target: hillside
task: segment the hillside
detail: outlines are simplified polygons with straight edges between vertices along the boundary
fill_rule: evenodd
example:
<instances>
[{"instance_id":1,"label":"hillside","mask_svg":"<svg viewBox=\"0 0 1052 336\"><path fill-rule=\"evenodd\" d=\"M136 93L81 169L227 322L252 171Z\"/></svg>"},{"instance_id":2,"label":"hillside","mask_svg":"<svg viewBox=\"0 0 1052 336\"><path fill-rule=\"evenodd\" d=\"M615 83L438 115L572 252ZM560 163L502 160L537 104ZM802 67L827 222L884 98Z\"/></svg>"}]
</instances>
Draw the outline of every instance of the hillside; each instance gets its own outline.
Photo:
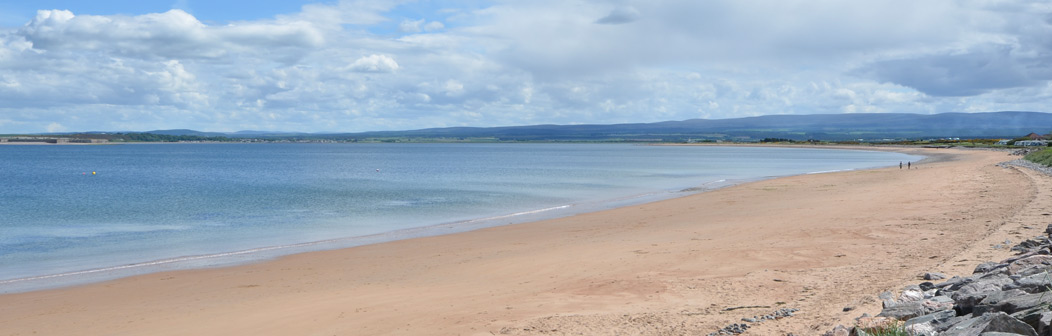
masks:
<instances>
[{"instance_id":1,"label":"hillside","mask_svg":"<svg viewBox=\"0 0 1052 336\"><path fill-rule=\"evenodd\" d=\"M945 113L928 115L899 113L871 114L772 115L729 119L697 119L648 123L597 125L541 125L498 127L455 127L397 131L383 131L352 133L300 133L269 131L207 132L186 129L158 130L144 132L164 137L161 141L182 139L217 141L245 139L286 140L319 140L352 141L393 139L419 141L442 141L480 139L491 141L657 141L672 142L716 140L753 141L768 138L833 141L857 140L868 141L909 140L940 138L1015 138L1032 132L1044 134L1052 130L1052 113L1034 112L986 112L982 113ZM108 133L94 132L88 137L143 134L123 132Z\"/></svg>"}]
</instances>

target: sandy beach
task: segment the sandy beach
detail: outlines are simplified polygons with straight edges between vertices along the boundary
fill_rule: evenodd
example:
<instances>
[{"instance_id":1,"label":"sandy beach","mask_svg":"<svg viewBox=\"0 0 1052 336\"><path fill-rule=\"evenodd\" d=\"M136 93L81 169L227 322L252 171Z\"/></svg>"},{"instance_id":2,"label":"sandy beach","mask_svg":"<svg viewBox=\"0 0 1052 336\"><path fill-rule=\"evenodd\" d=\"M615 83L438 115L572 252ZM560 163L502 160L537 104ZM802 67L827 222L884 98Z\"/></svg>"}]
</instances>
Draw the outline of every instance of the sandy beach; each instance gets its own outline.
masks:
<instances>
[{"instance_id":1,"label":"sandy beach","mask_svg":"<svg viewBox=\"0 0 1052 336\"><path fill-rule=\"evenodd\" d=\"M881 311L877 293L917 282L917 274L930 271L965 275L978 263L1011 255L998 245L1039 235L1052 218L1052 177L996 163L1016 159L1005 152L949 149L900 149L931 157L909 170L894 168L796 176L753 182L686 197L551 220L337 250L300 254L243 266L150 274L83 286L0 296L0 335L538 335L654 335L709 334L730 323L783 308L800 309L793 317L755 324L746 335L818 335L838 324L850 325L861 314Z\"/></svg>"}]
</instances>

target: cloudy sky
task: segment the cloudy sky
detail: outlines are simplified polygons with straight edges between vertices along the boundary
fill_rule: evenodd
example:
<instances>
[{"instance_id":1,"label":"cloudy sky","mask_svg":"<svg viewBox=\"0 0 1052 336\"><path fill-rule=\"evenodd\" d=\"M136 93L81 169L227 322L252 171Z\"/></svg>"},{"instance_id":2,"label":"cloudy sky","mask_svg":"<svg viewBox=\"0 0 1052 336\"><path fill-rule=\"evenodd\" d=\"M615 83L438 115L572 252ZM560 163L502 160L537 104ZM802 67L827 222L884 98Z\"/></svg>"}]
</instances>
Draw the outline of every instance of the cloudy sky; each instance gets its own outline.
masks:
<instances>
[{"instance_id":1,"label":"cloudy sky","mask_svg":"<svg viewBox=\"0 0 1052 336\"><path fill-rule=\"evenodd\" d=\"M646 122L700 118L716 119L773 114L895 112L924 113L1016 110L1047 111L1052 99L1052 5L1045 1L951 0L916 1L766 0L663 1L659 0L388 1L232 0L120 1L38 0L0 2L0 133L79 131L136 131L183 128L211 131L264 130L327 132L416 129L433 127Z\"/></svg>"}]
</instances>

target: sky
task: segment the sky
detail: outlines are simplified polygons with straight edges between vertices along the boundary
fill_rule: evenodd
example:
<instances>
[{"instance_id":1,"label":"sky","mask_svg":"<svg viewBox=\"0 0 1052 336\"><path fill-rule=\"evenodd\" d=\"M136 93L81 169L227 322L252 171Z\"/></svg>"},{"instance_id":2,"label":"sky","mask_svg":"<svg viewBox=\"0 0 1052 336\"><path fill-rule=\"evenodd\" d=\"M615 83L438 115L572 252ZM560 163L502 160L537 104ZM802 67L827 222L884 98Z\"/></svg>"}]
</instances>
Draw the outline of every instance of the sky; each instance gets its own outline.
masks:
<instances>
[{"instance_id":1,"label":"sky","mask_svg":"<svg viewBox=\"0 0 1052 336\"><path fill-rule=\"evenodd\" d=\"M19 133L177 129L225 132L243 130L314 132L351 132L461 126L499 126L549 124L602 124L733 118L777 114L986 112L991 111L1049 111L1052 95L1052 2L1019 0L897 0L875 1L809 0L606 0L453 1L350 0L336 1L286 0L222 1L0 0L0 133Z\"/></svg>"}]
</instances>

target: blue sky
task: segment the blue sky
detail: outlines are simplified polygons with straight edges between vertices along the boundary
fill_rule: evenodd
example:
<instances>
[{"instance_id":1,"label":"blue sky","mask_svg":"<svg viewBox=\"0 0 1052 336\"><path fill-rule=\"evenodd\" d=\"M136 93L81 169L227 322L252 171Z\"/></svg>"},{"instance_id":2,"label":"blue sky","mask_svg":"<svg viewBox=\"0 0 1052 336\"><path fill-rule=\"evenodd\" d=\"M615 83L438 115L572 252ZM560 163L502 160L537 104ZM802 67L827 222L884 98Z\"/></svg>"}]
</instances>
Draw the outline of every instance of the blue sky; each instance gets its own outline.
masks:
<instances>
[{"instance_id":1,"label":"blue sky","mask_svg":"<svg viewBox=\"0 0 1052 336\"><path fill-rule=\"evenodd\" d=\"M33 18L39 9L62 9L69 10L76 14L95 15L138 15L163 12L173 9L181 9L193 15L204 22L226 23L232 21L268 19L277 15L296 12L304 5L310 3L324 3L319 1L294 0L218 1L185 0L169 1L115 1L95 0L91 1L73 0L35 0L33 1L7 1L0 3L1 23L4 26L21 26Z\"/></svg>"},{"instance_id":2,"label":"blue sky","mask_svg":"<svg viewBox=\"0 0 1052 336\"><path fill-rule=\"evenodd\" d=\"M667 1L599 0L465 1L357 0L309 1L38 1L0 2L0 133L143 130L185 128L209 131L260 130L326 132L417 129L434 127L647 122L701 118L729 118L773 114L970 112L1012 110L1047 111L1052 98L1052 22L1052 5L1040 0L958 0L851 2L836 0L755 0Z\"/></svg>"}]
</instances>

